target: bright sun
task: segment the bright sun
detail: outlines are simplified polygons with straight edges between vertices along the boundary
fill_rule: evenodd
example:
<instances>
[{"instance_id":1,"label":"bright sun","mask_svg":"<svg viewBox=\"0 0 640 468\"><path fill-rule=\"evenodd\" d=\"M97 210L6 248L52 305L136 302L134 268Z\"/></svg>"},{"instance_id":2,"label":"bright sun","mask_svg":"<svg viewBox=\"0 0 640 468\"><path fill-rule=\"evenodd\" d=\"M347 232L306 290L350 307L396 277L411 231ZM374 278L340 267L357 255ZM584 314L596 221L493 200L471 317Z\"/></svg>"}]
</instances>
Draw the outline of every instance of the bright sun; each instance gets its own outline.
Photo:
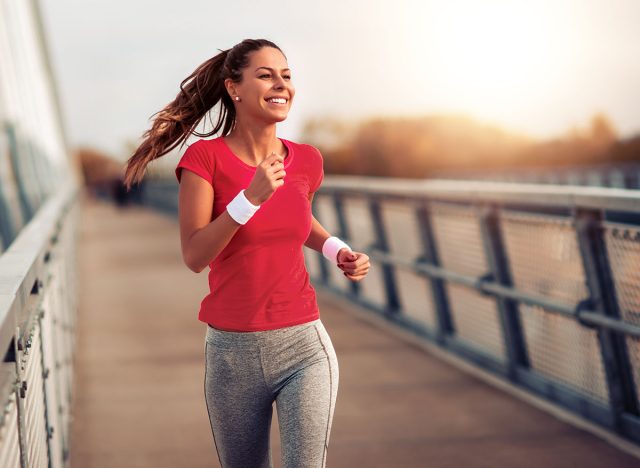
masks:
<instances>
[{"instance_id":1,"label":"bright sun","mask_svg":"<svg viewBox=\"0 0 640 468\"><path fill-rule=\"evenodd\" d=\"M556 22L557 16L552 3L498 0L468 1L453 0L446 2L438 2L437 9L424 3L421 11L412 21L408 40L424 49L420 56L411 55L421 75L428 78L429 100L434 105L439 100L449 108L453 107L484 118L513 123L524 128L542 116L529 114L526 109L538 108L541 100L555 102L571 89L570 77L562 70L569 65L562 57L572 56L569 37ZM429 18L429 26L419 24L419 18Z\"/></svg>"}]
</instances>

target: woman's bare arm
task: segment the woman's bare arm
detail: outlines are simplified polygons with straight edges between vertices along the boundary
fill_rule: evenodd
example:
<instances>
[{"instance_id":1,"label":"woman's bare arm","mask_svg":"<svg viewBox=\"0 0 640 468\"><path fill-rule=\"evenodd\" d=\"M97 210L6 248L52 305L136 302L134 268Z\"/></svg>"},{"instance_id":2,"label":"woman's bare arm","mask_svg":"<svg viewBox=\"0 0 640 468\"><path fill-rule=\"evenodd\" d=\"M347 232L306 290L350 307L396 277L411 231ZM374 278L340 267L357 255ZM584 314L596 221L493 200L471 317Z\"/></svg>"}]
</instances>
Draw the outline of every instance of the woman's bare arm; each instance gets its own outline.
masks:
<instances>
[{"instance_id":1,"label":"woman's bare arm","mask_svg":"<svg viewBox=\"0 0 640 468\"><path fill-rule=\"evenodd\" d=\"M364 253L350 250L346 248L342 248L337 254L337 266L342 270L344 275L351 281L360 281L366 276L370 268L370 264L369 257ZM312 224L310 234L305 242L305 246L322 253L322 248L326 240L330 235L313 215L312 218ZM310 193L308 199L311 202L315 193Z\"/></svg>"},{"instance_id":2,"label":"woman's bare arm","mask_svg":"<svg viewBox=\"0 0 640 468\"><path fill-rule=\"evenodd\" d=\"M187 169L182 169L179 193L179 218L182 254L185 263L192 271L199 273L225 248L241 225L232 218L225 209L215 220L211 221L214 197L213 188L207 181Z\"/></svg>"},{"instance_id":3,"label":"woman's bare arm","mask_svg":"<svg viewBox=\"0 0 640 468\"><path fill-rule=\"evenodd\" d=\"M322 248L324 243L331 235L319 222L312 214L312 224L310 234L305 242L305 246L322 253ZM311 203L313 199L314 193L309 193L309 202Z\"/></svg>"},{"instance_id":4,"label":"woman's bare arm","mask_svg":"<svg viewBox=\"0 0 640 468\"><path fill-rule=\"evenodd\" d=\"M189 170L182 169L179 196L179 216L182 254L185 263L192 271L199 273L224 249L242 225L235 221L225 209L215 220L211 221L214 197L213 189L210 183ZM268 200L277 188L283 185L286 172L284 171L283 156L272 153L257 166L254 176L244 193L249 203L258 206Z\"/></svg>"}]
</instances>

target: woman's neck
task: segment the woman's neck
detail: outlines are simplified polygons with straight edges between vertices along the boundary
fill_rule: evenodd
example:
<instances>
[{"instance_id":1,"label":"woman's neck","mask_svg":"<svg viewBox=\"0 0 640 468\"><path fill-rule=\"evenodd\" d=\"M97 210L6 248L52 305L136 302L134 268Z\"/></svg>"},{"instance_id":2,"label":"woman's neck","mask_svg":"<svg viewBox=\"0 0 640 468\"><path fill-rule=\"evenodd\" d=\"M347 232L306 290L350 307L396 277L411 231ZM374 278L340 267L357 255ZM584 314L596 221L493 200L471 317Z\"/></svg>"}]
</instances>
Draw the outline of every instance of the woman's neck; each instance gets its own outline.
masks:
<instances>
[{"instance_id":1,"label":"woman's neck","mask_svg":"<svg viewBox=\"0 0 640 468\"><path fill-rule=\"evenodd\" d=\"M225 141L235 154L244 159L253 165L257 166L267 157L273 152L280 154L285 155L286 149L280 140L276 137L276 124L261 127L253 126L252 127L240 125L237 124L226 138L225 136Z\"/></svg>"}]
</instances>

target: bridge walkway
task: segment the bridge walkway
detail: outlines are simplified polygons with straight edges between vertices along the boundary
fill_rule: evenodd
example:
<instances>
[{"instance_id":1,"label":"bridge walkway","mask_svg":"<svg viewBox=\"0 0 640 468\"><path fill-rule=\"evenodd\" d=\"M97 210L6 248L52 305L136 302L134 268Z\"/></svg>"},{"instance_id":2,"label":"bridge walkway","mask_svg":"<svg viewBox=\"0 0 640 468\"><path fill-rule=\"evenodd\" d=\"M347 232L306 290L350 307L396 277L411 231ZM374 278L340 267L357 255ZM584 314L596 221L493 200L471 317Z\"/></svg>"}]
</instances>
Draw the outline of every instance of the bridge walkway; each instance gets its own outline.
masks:
<instances>
[{"instance_id":1,"label":"bridge walkway","mask_svg":"<svg viewBox=\"0 0 640 468\"><path fill-rule=\"evenodd\" d=\"M203 393L205 325L197 320L198 305L207 289L206 273L195 275L183 265L180 253L178 225L174 219L136 206L122 209L101 201L84 198L78 249L80 299L75 370L76 376L71 433L71 467L219 467L210 430ZM323 321L332 338L340 364L340 383L327 462L329 468L366 467L615 467L638 466L639 460L586 431L581 430L445 362L361 312L352 305L318 290L318 299ZM272 433L274 466L281 466L277 420L275 413Z\"/></svg>"}]
</instances>

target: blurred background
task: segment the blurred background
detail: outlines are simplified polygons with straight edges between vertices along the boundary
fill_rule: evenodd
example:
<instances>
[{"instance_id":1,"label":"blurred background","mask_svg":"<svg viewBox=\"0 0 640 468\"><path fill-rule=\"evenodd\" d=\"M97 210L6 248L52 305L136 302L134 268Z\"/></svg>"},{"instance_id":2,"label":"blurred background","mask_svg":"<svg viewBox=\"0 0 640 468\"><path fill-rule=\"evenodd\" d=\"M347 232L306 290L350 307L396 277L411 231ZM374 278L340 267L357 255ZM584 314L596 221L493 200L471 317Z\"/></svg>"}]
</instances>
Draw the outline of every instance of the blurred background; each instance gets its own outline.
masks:
<instances>
[{"instance_id":1,"label":"blurred background","mask_svg":"<svg viewBox=\"0 0 640 468\"><path fill-rule=\"evenodd\" d=\"M42 0L43 14L70 144L87 161L88 181L95 184L103 167L95 162L102 157L121 162L127 159L150 124L150 116L176 97L179 82L206 59L246 38L267 38L277 43L287 54L297 92L289 119L280 125L279 136L316 145L324 152L326 173L418 178L433 177L505 178L505 174L525 178L545 171L548 179L554 179L554 169L609 165L626 168L640 159L640 63L637 46L640 42L640 3L634 0L569 0L528 2L523 0L379 1L330 0L314 3L286 0L276 3L189 1L174 3L137 0L126 3L68 0ZM168 173L176 164L178 151L158 161L150 170Z\"/></svg>"},{"instance_id":2,"label":"blurred background","mask_svg":"<svg viewBox=\"0 0 640 468\"><path fill-rule=\"evenodd\" d=\"M196 275L183 264L174 169L185 146L151 163L144 181L128 193L123 186L124 167L156 113L175 98L181 81L211 56L247 38L268 38L285 50L297 90L290 117L278 127L279 137L315 145L323 152L325 178L312 203L313 214L329 232L370 257L372 267L364 282L351 282L320 253L303 246L306 266L340 362L340 389L327 464L331 468L453 466L637 467L640 456L640 59L640 0L430 0L230 2L195 1L0 0L0 352L0 468L219 466L202 391L206 325L196 319L202 298L209 294L208 272ZM274 467L280 464L279 427L275 415L271 429ZM209 131L209 118L197 130Z\"/></svg>"}]
</instances>

